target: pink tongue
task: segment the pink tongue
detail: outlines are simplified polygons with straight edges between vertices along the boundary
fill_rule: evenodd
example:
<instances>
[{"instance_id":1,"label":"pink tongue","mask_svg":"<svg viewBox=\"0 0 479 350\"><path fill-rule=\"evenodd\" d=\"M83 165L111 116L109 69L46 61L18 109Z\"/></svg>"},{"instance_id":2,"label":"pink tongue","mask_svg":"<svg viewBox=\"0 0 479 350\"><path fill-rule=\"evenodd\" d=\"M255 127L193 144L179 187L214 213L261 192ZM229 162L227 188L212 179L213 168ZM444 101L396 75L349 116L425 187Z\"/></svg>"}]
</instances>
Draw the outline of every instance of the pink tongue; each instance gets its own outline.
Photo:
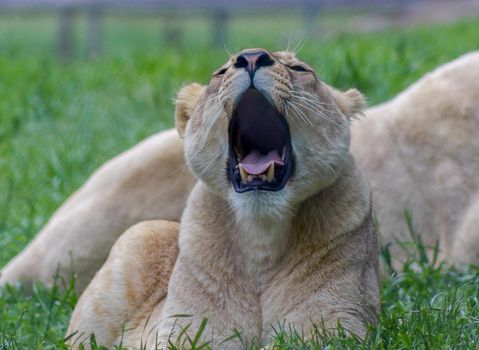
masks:
<instances>
[{"instance_id":1,"label":"pink tongue","mask_svg":"<svg viewBox=\"0 0 479 350\"><path fill-rule=\"evenodd\" d=\"M262 155L258 150L252 150L241 162L244 170L249 174L254 175L258 175L264 173L269 167L273 163L280 165L285 165L281 158L277 150L270 151L267 155Z\"/></svg>"}]
</instances>

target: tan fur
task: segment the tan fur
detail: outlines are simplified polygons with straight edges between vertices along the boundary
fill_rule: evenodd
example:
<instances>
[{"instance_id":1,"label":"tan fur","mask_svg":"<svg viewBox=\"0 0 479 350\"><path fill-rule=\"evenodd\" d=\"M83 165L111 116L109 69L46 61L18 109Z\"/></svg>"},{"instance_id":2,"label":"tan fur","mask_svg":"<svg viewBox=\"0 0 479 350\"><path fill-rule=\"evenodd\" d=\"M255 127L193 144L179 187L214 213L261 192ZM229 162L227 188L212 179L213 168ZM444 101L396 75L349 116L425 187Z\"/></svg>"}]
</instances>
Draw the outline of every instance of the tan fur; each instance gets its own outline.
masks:
<instances>
[{"instance_id":1,"label":"tan fur","mask_svg":"<svg viewBox=\"0 0 479 350\"><path fill-rule=\"evenodd\" d=\"M187 196L196 181L185 167L182 142L174 129L153 136L109 161L94 173L89 180L60 207L46 225L25 249L2 269L0 283L15 282L22 279L30 282L36 280L50 285L58 266L61 265L60 274L68 281L73 269L76 275L76 290L82 292L105 261L112 246L121 233L140 221L160 218L166 220L178 221L184 208Z\"/></svg>"},{"instance_id":2,"label":"tan fur","mask_svg":"<svg viewBox=\"0 0 479 350\"><path fill-rule=\"evenodd\" d=\"M389 102L369 109L366 117L353 122L352 131L351 151L368 177L373 195L374 211L379 223L382 244L392 243L392 257L397 269L408 256L395 242L411 240L404 216L404 209L408 209L412 216L415 232L420 234L424 242L431 247L439 240L440 258L452 263L479 263L479 224L478 220L479 194L479 139L476 134L479 129L479 51L464 56L431 72ZM432 248L427 251L432 255Z\"/></svg>"},{"instance_id":3,"label":"tan fur","mask_svg":"<svg viewBox=\"0 0 479 350\"><path fill-rule=\"evenodd\" d=\"M86 297L82 298L75 309L67 334L74 334L70 341L75 347L84 342L88 342L90 335L94 332L101 344L119 344L123 336L123 330L143 326L146 317L166 296L168 282L176 260L178 251L177 241L178 235L178 223L163 221L147 221L133 226L122 235L114 245L106 262L85 291ZM138 335L137 344L148 337L149 328L143 327Z\"/></svg>"},{"instance_id":4,"label":"tan fur","mask_svg":"<svg viewBox=\"0 0 479 350\"><path fill-rule=\"evenodd\" d=\"M380 226L380 237L384 244L410 238L402 210L407 207L411 212L416 230L429 245L440 239L441 257L452 263L458 262L475 263L479 256L479 224L477 220L479 207L478 180L478 139L475 135L479 118L478 76L479 72L479 53L475 52L464 56L431 72L391 101L365 110L365 116L352 122L351 150L359 165L367 175L374 197L374 211ZM59 263L63 266L61 273L68 279L71 260L78 277L77 291L81 292L105 260L112 245L122 232L135 223L153 218L179 221L188 195L196 180L184 166L183 144L174 130L159 133L108 162L98 171L56 212L30 245L4 268L0 277L0 283L15 282L23 278L29 281L37 280L49 285ZM406 256L403 251L395 247L392 256L396 268Z\"/></svg>"},{"instance_id":5,"label":"tan fur","mask_svg":"<svg viewBox=\"0 0 479 350\"><path fill-rule=\"evenodd\" d=\"M367 105L367 104L363 96L358 90L354 89L350 89L344 93L337 90L331 87L332 93L336 101L336 102L343 113L349 117L352 117L359 113L363 112Z\"/></svg>"},{"instance_id":6,"label":"tan fur","mask_svg":"<svg viewBox=\"0 0 479 350\"><path fill-rule=\"evenodd\" d=\"M228 156L228 125L235 103L250 84L248 73L242 68L234 68L231 60L225 76L213 76L206 90L186 87L188 91L202 92L195 108L188 107L192 115L180 113L180 134L186 120L185 139L185 155L189 168L199 180L189 197L181 223L179 237L179 254L169 282L165 300L165 288L176 246L174 239L167 240L165 235L174 236L174 227L164 222L137 225L119 239L107 261L80 299L72 317L69 331L85 335L95 332L97 341L109 347L121 342L125 346L139 347L146 342L151 347L158 338L162 348L169 340L174 342L182 328L191 325L186 334L193 337L204 316L209 320L201 341L210 341L214 348L229 349L244 348L238 339L222 342L238 331L246 344L268 344L278 323L294 327L308 336L314 326L323 325L330 330L340 323L348 331L364 337L367 324L375 323L379 306L378 265L376 238L371 213L370 194L366 180L356 166L349 152L349 121L336 102L338 97L353 110L359 99L347 102L348 94L334 96L328 86L317 79L314 73L294 72L281 63L302 64L288 53L273 53L276 64L258 69L253 80L255 86L283 113L290 127L294 156L296 160L295 172L284 188L277 192L261 191L237 193L226 179L224 165ZM296 103L296 91L305 91L322 103L321 117L299 104L295 105L304 115L298 115L279 102L285 100ZM179 98L177 111L185 111L181 104L190 102ZM120 338L121 323L127 326ZM221 111L210 115L212 110Z\"/></svg>"},{"instance_id":7,"label":"tan fur","mask_svg":"<svg viewBox=\"0 0 479 350\"><path fill-rule=\"evenodd\" d=\"M204 91L205 87L197 83L193 83L181 89L177 96L176 95L175 124L176 128L181 138L183 138L187 122L189 117L192 113L197 104L199 99L201 95Z\"/></svg>"}]
</instances>

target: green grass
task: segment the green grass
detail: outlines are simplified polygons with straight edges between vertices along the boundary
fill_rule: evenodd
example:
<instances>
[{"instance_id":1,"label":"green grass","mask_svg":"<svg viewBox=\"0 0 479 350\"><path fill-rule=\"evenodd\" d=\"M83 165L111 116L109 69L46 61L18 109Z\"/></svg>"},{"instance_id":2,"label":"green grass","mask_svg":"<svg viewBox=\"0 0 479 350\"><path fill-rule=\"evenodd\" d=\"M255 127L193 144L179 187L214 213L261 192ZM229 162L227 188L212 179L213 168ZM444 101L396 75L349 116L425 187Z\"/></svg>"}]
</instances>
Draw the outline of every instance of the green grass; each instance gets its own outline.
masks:
<instances>
[{"instance_id":1,"label":"green grass","mask_svg":"<svg viewBox=\"0 0 479 350\"><path fill-rule=\"evenodd\" d=\"M83 58L83 22L78 19L77 44L74 60L68 65L59 65L55 49L56 26L50 15L22 17L4 14L0 19L0 267L16 255L45 223L56 208L104 161L149 135L173 125L172 96L182 84L193 81L207 82L210 72L227 59L226 49L209 47L210 33L208 23L194 17L181 22L187 28L176 46L169 45L162 37L163 22L152 16L132 19L110 16L106 22L104 54L93 59ZM391 278L382 282L382 310L379 326L371 331L366 342L344 336L335 337L319 336L308 345L330 349L358 348L405 349L475 349L479 339L479 268L473 267L459 271L424 261L419 254L417 260L409 262ZM387 100L433 68L479 47L479 31L475 20L452 24L416 27L409 29L395 28L381 32L360 35L317 30L302 43L301 57L315 68L323 80L340 88L359 87L373 104ZM32 294L19 285L0 289L0 349L55 349L64 347L62 339L77 297L68 286L62 289L60 280L52 290L36 285ZM293 48L301 36L298 17L266 17L234 19L225 47L231 51L250 46L284 49L291 40ZM278 330L277 344L286 349L306 349L303 337Z\"/></svg>"}]
</instances>

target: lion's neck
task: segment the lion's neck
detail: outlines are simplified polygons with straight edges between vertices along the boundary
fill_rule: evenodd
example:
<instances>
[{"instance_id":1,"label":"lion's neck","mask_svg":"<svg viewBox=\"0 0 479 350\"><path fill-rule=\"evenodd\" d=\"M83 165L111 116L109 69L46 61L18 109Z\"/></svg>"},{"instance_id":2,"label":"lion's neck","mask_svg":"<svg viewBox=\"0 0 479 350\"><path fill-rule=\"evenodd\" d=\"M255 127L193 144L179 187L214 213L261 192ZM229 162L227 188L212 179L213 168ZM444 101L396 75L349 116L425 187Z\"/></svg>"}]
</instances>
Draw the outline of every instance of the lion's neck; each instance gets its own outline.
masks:
<instances>
[{"instance_id":1,"label":"lion's neck","mask_svg":"<svg viewBox=\"0 0 479 350\"><path fill-rule=\"evenodd\" d=\"M260 274L278 265L278 261L297 244L301 244L327 246L339 236L352 230L359 226L370 212L370 196L368 186L364 177L351 159L345 165L340 174L332 184L295 206L283 206L284 212L280 215L265 216L259 215L253 210L242 211L242 216L236 218L236 224L237 230L232 232L231 239L236 249L241 253L241 257L247 273L251 275Z\"/></svg>"},{"instance_id":2,"label":"lion's neck","mask_svg":"<svg viewBox=\"0 0 479 350\"><path fill-rule=\"evenodd\" d=\"M369 193L366 181L351 161L345 168L333 184L307 199L296 207L279 206L282 212L273 212L278 206L270 205L269 215L258 209L267 207L267 197L250 198L242 202L238 201L234 205L226 199L212 192L201 182L197 184L191 194L182 220L180 236L180 252L189 255L203 265L214 265L228 273L234 270L260 283L263 276L267 276L269 271L273 271L280 261L292 249L299 244L327 246L338 236L350 231L361 224L370 209Z\"/></svg>"},{"instance_id":3,"label":"lion's neck","mask_svg":"<svg viewBox=\"0 0 479 350\"><path fill-rule=\"evenodd\" d=\"M242 220L236 224L236 229L231 239L235 248L240 254L240 259L244 267L245 273L251 276L257 275L267 271L278 262L287 250L290 234L292 232L293 218L288 216L280 219L259 217L253 215L247 220Z\"/></svg>"}]
</instances>

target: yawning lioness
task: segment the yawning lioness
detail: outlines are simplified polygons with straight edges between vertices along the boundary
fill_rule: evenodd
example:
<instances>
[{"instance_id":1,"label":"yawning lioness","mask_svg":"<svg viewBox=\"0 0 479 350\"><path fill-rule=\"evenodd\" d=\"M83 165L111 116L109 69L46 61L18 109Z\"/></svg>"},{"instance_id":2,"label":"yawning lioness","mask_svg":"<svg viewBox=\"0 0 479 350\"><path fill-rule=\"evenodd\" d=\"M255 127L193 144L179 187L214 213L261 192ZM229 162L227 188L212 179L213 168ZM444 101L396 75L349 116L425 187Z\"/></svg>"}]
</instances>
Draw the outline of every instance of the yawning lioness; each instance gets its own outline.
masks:
<instances>
[{"instance_id":1,"label":"yawning lioness","mask_svg":"<svg viewBox=\"0 0 479 350\"><path fill-rule=\"evenodd\" d=\"M292 326L307 335L315 325L334 329L340 322L347 331L363 337L368 323L375 323L379 305L377 243L371 213L371 198L366 180L355 164L349 150L350 136L349 119L361 111L365 103L358 90L340 92L322 82L311 68L288 52L271 52L261 49L248 49L235 55L212 75L208 86L193 84L182 89L177 96L176 125L180 136L184 136L186 164L198 180L190 195L180 225L166 221L152 221L139 224L127 231L115 244L108 259L81 297L72 317L68 333L79 332L71 341L77 345L95 332L97 342L110 347L121 342L125 346L138 347L142 345L166 347L168 339L173 342L187 325L186 333L192 336L198 329L203 318L207 318L204 340L221 349L237 349L247 344L268 345L278 323ZM242 336L224 342L235 333ZM179 252L176 241L179 232Z\"/></svg>"}]
</instances>

